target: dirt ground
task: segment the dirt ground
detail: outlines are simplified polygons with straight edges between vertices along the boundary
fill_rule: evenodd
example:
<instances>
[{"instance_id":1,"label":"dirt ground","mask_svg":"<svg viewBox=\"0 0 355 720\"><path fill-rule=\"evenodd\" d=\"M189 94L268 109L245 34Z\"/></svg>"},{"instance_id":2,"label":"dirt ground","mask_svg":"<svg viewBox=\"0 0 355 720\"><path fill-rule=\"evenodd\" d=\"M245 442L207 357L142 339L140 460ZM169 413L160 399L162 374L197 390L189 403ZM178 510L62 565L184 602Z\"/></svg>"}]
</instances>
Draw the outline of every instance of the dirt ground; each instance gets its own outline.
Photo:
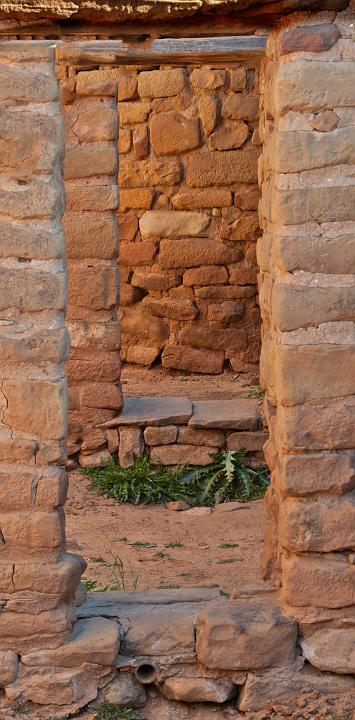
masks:
<instances>
[{"instance_id":1,"label":"dirt ground","mask_svg":"<svg viewBox=\"0 0 355 720\"><path fill-rule=\"evenodd\" d=\"M149 368L133 365L123 365L121 380L124 395L146 396L185 396L191 399L230 399L244 394L259 383L258 366L255 366L255 372L245 373L236 373L230 370L225 370L221 375L187 374L181 371L164 369L160 366Z\"/></svg>"},{"instance_id":2,"label":"dirt ground","mask_svg":"<svg viewBox=\"0 0 355 720\"><path fill-rule=\"evenodd\" d=\"M116 558L123 562L125 589L133 589L137 578L137 590L143 590L163 587L210 586L218 585L226 592L230 592L239 584L246 584L261 579L259 564L265 518L264 500L242 504L239 509L229 512L206 511L206 515L196 516L189 513L169 511L162 505L135 506L128 504L119 504L115 501L98 495L90 489L90 480L76 471L70 474L69 496L66 505L68 547L70 551L82 553L89 563L83 579L96 583L95 590L114 584L118 572L112 566Z\"/></svg>"}]
</instances>

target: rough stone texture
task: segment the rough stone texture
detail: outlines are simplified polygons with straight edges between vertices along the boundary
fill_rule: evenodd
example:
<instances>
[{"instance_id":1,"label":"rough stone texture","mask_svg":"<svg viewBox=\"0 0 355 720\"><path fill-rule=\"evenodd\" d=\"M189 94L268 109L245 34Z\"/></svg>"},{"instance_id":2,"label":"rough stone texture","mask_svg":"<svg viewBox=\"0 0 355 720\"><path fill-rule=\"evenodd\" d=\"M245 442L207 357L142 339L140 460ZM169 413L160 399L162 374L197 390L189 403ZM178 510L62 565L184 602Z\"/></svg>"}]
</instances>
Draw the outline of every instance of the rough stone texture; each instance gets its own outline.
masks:
<instances>
[{"instance_id":1,"label":"rough stone texture","mask_svg":"<svg viewBox=\"0 0 355 720\"><path fill-rule=\"evenodd\" d=\"M120 410L123 402L119 384L120 366L117 344L107 348L103 347L101 333L115 324L114 315L118 302L118 272L117 268L118 238L117 208L118 204L118 189L115 176L118 160L116 147L118 132L117 95L118 78L113 70L108 75L98 70L79 71L76 77L76 91L70 104L64 104L66 188L68 203L64 216L68 269L68 313L71 347L67 371L70 385L69 438L69 452L76 455L81 467L98 466L107 461L106 436L102 431L99 439L95 429L96 415L92 412L92 408ZM76 321L83 322L83 334L77 333ZM87 348L88 334L92 337L90 353ZM122 93L129 96L129 82ZM151 206L146 197L142 203ZM126 107L132 104L128 102L119 104ZM152 195L147 188L143 193ZM123 203L130 201L123 197Z\"/></svg>"},{"instance_id":2,"label":"rough stone texture","mask_svg":"<svg viewBox=\"0 0 355 720\"><path fill-rule=\"evenodd\" d=\"M211 455L218 452L218 447L206 447L184 444L169 445L155 446L151 452L151 460L153 464L174 465L179 465L184 464L200 466L211 464Z\"/></svg>"},{"instance_id":3,"label":"rough stone texture","mask_svg":"<svg viewBox=\"0 0 355 720\"><path fill-rule=\"evenodd\" d=\"M298 701L301 693L319 693L323 696L338 696L345 692L351 692L355 686L355 681L351 676L337 677L329 673L320 673L309 665L304 665L303 658L298 658L295 664L288 668L279 668L258 673L248 673L247 680L238 697L238 708L243 712L264 710L271 697L274 703L290 703Z\"/></svg>"},{"instance_id":4,"label":"rough stone texture","mask_svg":"<svg viewBox=\"0 0 355 720\"><path fill-rule=\"evenodd\" d=\"M175 397L134 397L126 396L123 410L118 417L104 424L106 428L120 425L139 426L151 425L152 426L157 426L169 424L184 424L188 422L192 413L192 403L187 398Z\"/></svg>"},{"instance_id":5,"label":"rough stone texture","mask_svg":"<svg viewBox=\"0 0 355 720\"><path fill-rule=\"evenodd\" d=\"M292 665L295 659L295 642L297 631L296 623L288 620L283 616L276 605L258 601L235 600L228 603L211 606L204 612L199 615L197 626L197 644L196 648L198 659L209 668L241 670L261 669L273 666Z\"/></svg>"},{"instance_id":6,"label":"rough stone texture","mask_svg":"<svg viewBox=\"0 0 355 720\"><path fill-rule=\"evenodd\" d=\"M233 697L236 693L236 688L233 682L230 678L205 678L173 677L166 679L160 687L161 691L166 698L186 702L205 702L222 703Z\"/></svg>"},{"instance_id":7,"label":"rough stone texture","mask_svg":"<svg viewBox=\"0 0 355 720\"><path fill-rule=\"evenodd\" d=\"M297 606L308 606L330 608L346 607L355 604L355 567L348 562L345 554L337 553L328 553L324 556L310 553L306 555L293 555L284 557L282 563L284 582L282 591L284 599L290 604Z\"/></svg>"},{"instance_id":8,"label":"rough stone texture","mask_svg":"<svg viewBox=\"0 0 355 720\"><path fill-rule=\"evenodd\" d=\"M112 680L109 684L104 687L101 694L106 701L116 706L131 707L140 707L144 705L146 701L146 693L145 689L135 678L131 673L120 672L117 677Z\"/></svg>"},{"instance_id":9,"label":"rough stone texture","mask_svg":"<svg viewBox=\"0 0 355 720\"><path fill-rule=\"evenodd\" d=\"M343 630L337 629L328 629L320 630L315 633L311 637L303 639L301 645L303 654L309 661L313 665L321 670L329 671L341 674L354 674L355 670L355 629L351 627Z\"/></svg>"},{"instance_id":10,"label":"rough stone texture","mask_svg":"<svg viewBox=\"0 0 355 720\"><path fill-rule=\"evenodd\" d=\"M238 322L239 335L235 337L233 358L244 371L255 371L260 341L259 319L256 294L256 272L255 241L260 231L256 213L258 198L255 193L259 150L252 142L258 111L258 68L239 65L218 69L192 64L184 68L164 65L152 68L141 66L107 68L77 72L76 67L68 67L70 78L80 77L81 88L86 74L103 75L102 86L110 93L113 80L118 86L120 207L118 215L120 240L119 264L124 276L120 291L122 344L121 350L124 361L147 365L157 361L173 369L219 374L230 358L225 346L211 349L216 355L196 352L207 349L205 345L196 347L185 338L183 350L180 331L187 327L191 319L197 318L213 332L223 330L226 319L207 316L212 285L226 284L226 300L242 299L239 318L230 318L229 325ZM145 331L125 318L139 317L143 328L152 327L157 313L165 320L159 343L152 337L145 337L146 349L141 341ZM77 254L96 234L96 229L85 230L82 216L78 216L76 232L83 240L75 243ZM235 98L240 107L225 119L221 118L221 110L228 98ZM186 269L201 268L198 283L185 281ZM182 299L194 303L194 315L182 312ZM110 107L110 95L91 97L91 109L98 100ZM103 226L97 230L103 238L101 254L110 241ZM74 153L83 152L83 148L72 147ZM71 115L77 103L75 99L71 104ZM254 348L247 356L246 347ZM221 266L218 272L213 272L217 264ZM188 294L183 286L192 288ZM236 119L238 112L244 119Z\"/></svg>"},{"instance_id":11,"label":"rough stone texture","mask_svg":"<svg viewBox=\"0 0 355 720\"><path fill-rule=\"evenodd\" d=\"M258 410L258 402L249 400L238 399L234 400L224 400L219 402L213 401L197 401L193 402L193 411L192 416L189 422L189 427L198 428L219 428L239 430L254 430L258 429L260 422L260 416Z\"/></svg>"},{"instance_id":12,"label":"rough stone texture","mask_svg":"<svg viewBox=\"0 0 355 720\"><path fill-rule=\"evenodd\" d=\"M122 427L119 432L119 463L122 468L127 468L135 464L134 463L135 459L142 457L144 449L143 435L141 430L139 428L127 427Z\"/></svg>"}]
</instances>

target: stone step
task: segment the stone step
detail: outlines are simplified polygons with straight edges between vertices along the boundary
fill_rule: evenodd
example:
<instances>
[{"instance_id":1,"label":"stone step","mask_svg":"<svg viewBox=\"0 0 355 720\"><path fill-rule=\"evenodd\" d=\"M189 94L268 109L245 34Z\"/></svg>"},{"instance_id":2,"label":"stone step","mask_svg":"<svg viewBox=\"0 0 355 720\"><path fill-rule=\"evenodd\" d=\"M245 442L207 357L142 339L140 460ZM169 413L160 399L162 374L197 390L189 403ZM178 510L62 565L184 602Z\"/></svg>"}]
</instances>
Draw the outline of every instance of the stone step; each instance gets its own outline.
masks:
<instances>
[{"instance_id":1,"label":"stone step","mask_svg":"<svg viewBox=\"0 0 355 720\"><path fill-rule=\"evenodd\" d=\"M158 426L170 424L187 424L192 414L192 402L184 397L137 397L127 396L124 400L124 407L121 413L116 417L101 426L104 427L111 427L124 425L139 426Z\"/></svg>"},{"instance_id":2,"label":"stone step","mask_svg":"<svg viewBox=\"0 0 355 720\"><path fill-rule=\"evenodd\" d=\"M204 428L243 430L255 431L261 426L260 405L258 400L243 398L236 398L231 400L219 400L193 401L193 412L188 424L189 427Z\"/></svg>"}]
</instances>

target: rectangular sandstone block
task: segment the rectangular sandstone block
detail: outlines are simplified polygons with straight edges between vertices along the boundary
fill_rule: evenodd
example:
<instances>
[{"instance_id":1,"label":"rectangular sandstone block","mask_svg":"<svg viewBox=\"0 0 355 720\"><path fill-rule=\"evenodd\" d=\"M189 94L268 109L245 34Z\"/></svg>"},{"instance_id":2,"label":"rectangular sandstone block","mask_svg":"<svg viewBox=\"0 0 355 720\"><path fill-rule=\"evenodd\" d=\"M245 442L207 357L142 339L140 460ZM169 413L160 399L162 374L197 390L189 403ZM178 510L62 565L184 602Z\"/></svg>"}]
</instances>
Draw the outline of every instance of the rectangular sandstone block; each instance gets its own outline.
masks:
<instances>
[{"instance_id":1,"label":"rectangular sandstone block","mask_svg":"<svg viewBox=\"0 0 355 720\"><path fill-rule=\"evenodd\" d=\"M353 285L342 283L341 278L338 285L332 284L319 286L311 285L307 286L290 283L275 282L272 291L272 300L273 320L280 330L286 331L308 326L314 326L325 322L341 320L353 320L355 316L355 289Z\"/></svg>"},{"instance_id":2,"label":"rectangular sandstone block","mask_svg":"<svg viewBox=\"0 0 355 720\"><path fill-rule=\"evenodd\" d=\"M120 377L121 364L118 352L100 352L99 348L97 352L85 351L84 357L80 350L77 358L76 352L73 348L66 366L66 373L69 384L74 384L87 381L117 383Z\"/></svg>"},{"instance_id":3,"label":"rectangular sandstone block","mask_svg":"<svg viewBox=\"0 0 355 720\"><path fill-rule=\"evenodd\" d=\"M0 235L1 239L0 254L1 258L15 257L25 259L33 259L46 260L62 258L65 252L65 239L63 229L54 222L38 220L28 220L23 222L5 218L0 218Z\"/></svg>"},{"instance_id":4,"label":"rectangular sandstone block","mask_svg":"<svg viewBox=\"0 0 355 720\"><path fill-rule=\"evenodd\" d=\"M147 445L153 446L160 445L164 445L173 443L177 440L178 428L174 425L169 425L162 427L147 427L144 431L144 439Z\"/></svg>"},{"instance_id":5,"label":"rectangular sandstone block","mask_svg":"<svg viewBox=\"0 0 355 720\"><path fill-rule=\"evenodd\" d=\"M79 393L81 405L91 408L105 408L120 411L123 406L123 402L121 389L119 385L111 383L97 383L93 383L80 385Z\"/></svg>"},{"instance_id":6,"label":"rectangular sandstone block","mask_svg":"<svg viewBox=\"0 0 355 720\"><path fill-rule=\"evenodd\" d=\"M66 212L63 219L63 225L65 230L67 245L67 258L72 259L96 258L100 260L109 259L116 257L118 250L118 224L116 215L110 212L104 213L84 212L86 213L74 212ZM96 194L100 195L101 190L99 185L96 189Z\"/></svg>"},{"instance_id":7,"label":"rectangular sandstone block","mask_svg":"<svg viewBox=\"0 0 355 720\"><path fill-rule=\"evenodd\" d=\"M23 311L35 312L45 310L63 310L66 305L66 278L65 267L63 263L53 265L47 269L43 269L40 263L23 264L15 261L8 265L5 260L0 266L0 309L16 307Z\"/></svg>"},{"instance_id":8,"label":"rectangular sandstone block","mask_svg":"<svg viewBox=\"0 0 355 720\"><path fill-rule=\"evenodd\" d=\"M199 348L204 348L212 350L220 350L225 351L227 357L234 355L247 347L247 335L246 330L242 329L228 328L220 328L215 325L204 324L197 321L189 324L182 328L178 335L178 340L184 345Z\"/></svg>"},{"instance_id":9,"label":"rectangular sandstone block","mask_svg":"<svg viewBox=\"0 0 355 720\"><path fill-rule=\"evenodd\" d=\"M144 209L148 210L151 208L155 194L154 189L146 188L125 189L121 188L119 196L119 201L120 211L124 211L130 209Z\"/></svg>"},{"instance_id":10,"label":"rectangular sandstone block","mask_svg":"<svg viewBox=\"0 0 355 720\"><path fill-rule=\"evenodd\" d=\"M271 221L278 224L292 225L309 221L326 222L336 221L341 222L355 219L355 185L347 185L343 186L311 187L306 188L285 190L274 190L272 194L271 207Z\"/></svg>"},{"instance_id":11,"label":"rectangular sandstone block","mask_svg":"<svg viewBox=\"0 0 355 720\"><path fill-rule=\"evenodd\" d=\"M317 168L345 164L353 164L355 160L355 126L336 129L326 133L299 131L278 132L276 135L272 163L275 172L286 173L292 173Z\"/></svg>"},{"instance_id":12,"label":"rectangular sandstone block","mask_svg":"<svg viewBox=\"0 0 355 720\"><path fill-rule=\"evenodd\" d=\"M77 211L103 212L111 210L117 210L119 201L118 190L117 185L113 183L109 184L86 184L68 181L65 188L66 196L66 211Z\"/></svg>"},{"instance_id":13,"label":"rectangular sandstone block","mask_svg":"<svg viewBox=\"0 0 355 720\"><path fill-rule=\"evenodd\" d=\"M345 449L352 449L355 445L355 399L351 397L325 401L321 404L301 405L290 407L279 406L277 410L277 433L282 447L288 450L304 450L311 451Z\"/></svg>"},{"instance_id":14,"label":"rectangular sandstone block","mask_svg":"<svg viewBox=\"0 0 355 720\"><path fill-rule=\"evenodd\" d=\"M67 389L65 380L54 381L17 379L3 381L3 392L7 402L7 408L5 412L5 423L15 429L43 438L59 440L65 437L67 426L66 416L67 412Z\"/></svg>"},{"instance_id":15,"label":"rectangular sandstone block","mask_svg":"<svg viewBox=\"0 0 355 720\"><path fill-rule=\"evenodd\" d=\"M355 452L344 452L328 453L310 453L306 455L286 455L280 457L277 472L277 483L285 494L295 496L322 493L340 495L355 489Z\"/></svg>"},{"instance_id":16,"label":"rectangular sandstone block","mask_svg":"<svg viewBox=\"0 0 355 720\"><path fill-rule=\"evenodd\" d=\"M250 432L246 431L244 432L238 432L230 434L227 438L227 446L228 450L237 451L241 450L243 448L249 452L262 452L265 443L268 439L268 433L261 431Z\"/></svg>"},{"instance_id":17,"label":"rectangular sandstone block","mask_svg":"<svg viewBox=\"0 0 355 720\"><path fill-rule=\"evenodd\" d=\"M180 427L179 429L177 442L180 444L189 445L203 446L215 448L222 448L225 444L225 435L223 431L211 429L201 429L189 427Z\"/></svg>"},{"instance_id":18,"label":"rectangular sandstone block","mask_svg":"<svg viewBox=\"0 0 355 720\"><path fill-rule=\"evenodd\" d=\"M104 351L104 350L115 351L120 347L120 334L118 322L114 321L104 323L84 321L69 321L67 323L70 336L71 346L72 348L88 349Z\"/></svg>"},{"instance_id":19,"label":"rectangular sandstone block","mask_svg":"<svg viewBox=\"0 0 355 720\"><path fill-rule=\"evenodd\" d=\"M35 510L50 510L64 505L67 496L68 486L68 476L64 468L52 466L45 470L42 477L38 481L35 497Z\"/></svg>"},{"instance_id":20,"label":"rectangular sandstone block","mask_svg":"<svg viewBox=\"0 0 355 720\"><path fill-rule=\"evenodd\" d=\"M130 158L121 158L119 165L119 173L118 178L119 182L119 186L124 188L131 187L153 187L160 184L171 186L179 182L181 178L182 167L179 161L175 160L148 160L134 161Z\"/></svg>"},{"instance_id":21,"label":"rectangular sandstone block","mask_svg":"<svg viewBox=\"0 0 355 720\"><path fill-rule=\"evenodd\" d=\"M111 176L117 174L118 164L118 158L117 149L115 145L111 143L87 143L68 151L65 155L64 164L64 179L66 180L91 177L103 175Z\"/></svg>"},{"instance_id":22,"label":"rectangular sandstone block","mask_svg":"<svg viewBox=\"0 0 355 720\"><path fill-rule=\"evenodd\" d=\"M34 463L37 444L35 440L24 438L13 432L11 438L0 438L0 462L23 463Z\"/></svg>"},{"instance_id":23,"label":"rectangular sandstone block","mask_svg":"<svg viewBox=\"0 0 355 720\"><path fill-rule=\"evenodd\" d=\"M208 235L208 228L211 222L211 218L207 213L151 210L144 213L139 222L140 231L143 238L156 237L174 237L204 235Z\"/></svg>"},{"instance_id":24,"label":"rectangular sandstone block","mask_svg":"<svg viewBox=\"0 0 355 720\"><path fill-rule=\"evenodd\" d=\"M211 208L229 207L232 203L232 194L228 189L218 188L207 188L200 190L192 190L188 192L181 191L172 197L172 203L175 210L195 210Z\"/></svg>"},{"instance_id":25,"label":"rectangular sandstone block","mask_svg":"<svg viewBox=\"0 0 355 720\"><path fill-rule=\"evenodd\" d=\"M1 114L0 121L0 172L8 172L10 168L14 170L20 170L21 174L28 173L50 173L57 162L60 162L62 154L62 127L59 112L56 116L44 115L31 112L27 109L20 112L14 112L5 109Z\"/></svg>"},{"instance_id":26,"label":"rectangular sandstone block","mask_svg":"<svg viewBox=\"0 0 355 720\"><path fill-rule=\"evenodd\" d=\"M9 512L0 514L0 525L2 534L6 545L9 550L43 550L47 549L52 550L60 548L64 540L64 530L61 514L56 511L51 512L40 511L36 512Z\"/></svg>"},{"instance_id":27,"label":"rectangular sandstone block","mask_svg":"<svg viewBox=\"0 0 355 720\"><path fill-rule=\"evenodd\" d=\"M46 587L47 592L52 594L71 593L75 590L80 581L82 570L80 563L77 556L66 553L62 553L57 562L48 564L40 563L29 563L27 560L24 564L16 563L13 576L14 588L17 591L28 591L43 592L43 587Z\"/></svg>"},{"instance_id":28,"label":"rectangular sandstone block","mask_svg":"<svg viewBox=\"0 0 355 720\"><path fill-rule=\"evenodd\" d=\"M3 637L9 637L13 636L15 638L28 637L32 635L36 632L39 634L50 634L54 632L61 632L71 629L72 621L69 608L64 603L61 607L54 610L42 612L35 616L30 613L20 613L8 611L1 613L0 622L0 632Z\"/></svg>"},{"instance_id":29,"label":"rectangular sandstone block","mask_svg":"<svg viewBox=\"0 0 355 720\"><path fill-rule=\"evenodd\" d=\"M319 552L324 553L351 548L355 542L355 525L354 521L355 503L355 490L342 496L319 496L315 498L287 498L280 505L280 515L279 519L280 539L283 547L292 552Z\"/></svg>"},{"instance_id":30,"label":"rectangular sandstone block","mask_svg":"<svg viewBox=\"0 0 355 720\"><path fill-rule=\"evenodd\" d=\"M236 150L223 152L205 153L199 154L195 157L187 161L186 180L188 186L192 188L204 187L208 187L212 185L223 186L228 178L228 183L244 183L248 184L257 182L257 166L258 150L254 147L249 147L244 150Z\"/></svg>"},{"instance_id":31,"label":"rectangular sandstone block","mask_svg":"<svg viewBox=\"0 0 355 720\"><path fill-rule=\"evenodd\" d=\"M66 328L60 327L49 329L40 327L36 328L32 326L23 328L23 332L16 332L12 326L0 326L0 354L3 362L29 362L37 364L42 364L43 362L62 363L66 359L69 347L69 337Z\"/></svg>"},{"instance_id":32,"label":"rectangular sandstone block","mask_svg":"<svg viewBox=\"0 0 355 720\"><path fill-rule=\"evenodd\" d=\"M273 256L278 266L283 270L289 271L302 270L314 273L328 273L345 274L352 273L355 266L355 231L347 233L315 235L310 234L293 236L278 234L274 235Z\"/></svg>"},{"instance_id":33,"label":"rectangular sandstone block","mask_svg":"<svg viewBox=\"0 0 355 720\"><path fill-rule=\"evenodd\" d=\"M55 218L62 213L64 205L64 194L61 180L55 177L50 178L38 176L33 176L29 181L27 180L20 184L16 180L8 179L3 175L0 181L0 213L6 216L10 216L15 219L30 219L36 217L43 219L48 219Z\"/></svg>"},{"instance_id":34,"label":"rectangular sandstone block","mask_svg":"<svg viewBox=\"0 0 355 720\"><path fill-rule=\"evenodd\" d=\"M37 486L38 479L41 473L34 467L27 469L22 466L8 464L0 466L0 506L2 512L7 512L15 510L28 510L32 507L34 494ZM8 462L11 463L11 458L8 458Z\"/></svg>"},{"instance_id":35,"label":"rectangular sandstone block","mask_svg":"<svg viewBox=\"0 0 355 720\"><path fill-rule=\"evenodd\" d=\"M183 284L187 286L193 286L216 285L220 284L223 285L228 283L228 272L226 268L222 266L206 266L187 270L185 271L183 278Z\"/></svg>"},{"instance_id":36,"label":"rectangular sandstone block","mask_svg":"<svg viewBox=\"0 0 355 720\"><path fill-rule=\"evenodd\" d=\"M5 64L0 57L0 101L14 100L23 103L46 103L59 101L59 88L57 80L53 71L53 75L46 72L40 66L34 68L12 64Z\"/></svg>"},{"instance_id":37,"label":"rectangular sandstone block","mask_svg":"<svg viewBox=\"0 0 355 720\"><path fill-rule=\"evenodd\" d=\"M170 444L168 445L156 446L151 449L151 462L154 464L170 465L185 464L200 466L204 466L210 464L212 461L212 455L218 452L218 447L206 447L194 445L178 444Z\"/></svg>"},{"instance_id":38,"label":"rectangular sandstone block","mask_svg":"<svg viewBox=\"0 0 355 720\"><path fill-rule=\"evenodd\" d=\"M179 68L174 69L145 71L139 73L138 80L138 92L140 97L147 98L171 97L179 94L184 88L186 80L186 73L185 69Z\"/></svg>"},{"instance_id":39,"label":"rectangular sandstone block","mask_svg":"<svg viewBox=\"0 0 355 720\"><path fill-rule=\"evenodd\" d=\"M129 125L134 124L141 123L145 122L148 118L150 111L150 102L119 102L119 120L121 125Z\"/></svg>"},{"instance_id":40,"label":"rectangular sandstone block","mask_svg":"<svg viewBox=\"0 0 355 720\"><path fill-rule=\"evenodd\" d=\"M288 346L279 346L275 348L273 361L275 388L278 401L283 405L294 405L316 401L326 398L337 398L355 393L355 346L345 345L320 345L294 347Z\"/></svg>"},{"instance_id":41,"label":"rectangular sandstone block","mask_svg":"<svg viewBox=\"0 0 355 720\"><path fill-rule=\"evenodd\" d=\"M192 348L183 345L169 344L164 349L162 356L162 363L163 367L203 373L218 374L222 372L224 360L224 352Z\"/></svg>"},{"instance_id":42,"label":"rectangular sandstone block","mask_svg":"<svg viewBox=\"0 0 355 720\"><path fill-rule=\"evenodd\" d=\"M355 575L355 566L350 565L347 561L346 555L339 553L292 555L283 555L282 562L282 598L294 606L310 606L318 608L339 608L353 605L354 599Z\"/></svg>"},{"instance_id":43,"label":"rectangular sandstone block","mask_svg":"<svg viewBox=\"0 0 355 720\"><path fill-rule=\"evenodd\" d=\"M76 92L78 95L91 96L111 96L115 97L117 94L117 79L100 70L93 70L89 71L83 71L78 73L76 80Z\"/></svg>"},{"instance_id":44,"label":"rectangular sandstone block","mask_svg":"<svg viewBox=\"0 0 355 720\"><path fill-rule=\"evenodd\" d=\"M231 247L227 245L208 238L193 238L189 239L180 239L176 240L162 239L160 243L159 262L160 266L165 269L172 268L180 268L199 267L202 265L226 265L239 262L242 258L242 251L237 247Z\"/></svg>"},{"instance_id":45,"label":"rectangular sandstone block","mask_svg":"<svg viewBox=\"0 0 355 720\"><path fill-rule=\"evenodd\" d=\"M118 291L118 270L117 266L106 264L70 261L68 265L68 302L71 307L82 307L93 310L108 309L117 305Z\"/></svg>"},{"instance_id":46,"label":"rectangular sandstone block","mask_svg":"<svg viewBox=\"0 0 355 720\"><path fill-rule=\"evenodd\" d=\"M317 60L297 60L282 64L277 71L275 81L275 100L277 112L282 114L290 110L319 110L325 108L355 106L355 89L353 81L355 70L355 61L325 63Z\"/></svg>"}]
</instances>

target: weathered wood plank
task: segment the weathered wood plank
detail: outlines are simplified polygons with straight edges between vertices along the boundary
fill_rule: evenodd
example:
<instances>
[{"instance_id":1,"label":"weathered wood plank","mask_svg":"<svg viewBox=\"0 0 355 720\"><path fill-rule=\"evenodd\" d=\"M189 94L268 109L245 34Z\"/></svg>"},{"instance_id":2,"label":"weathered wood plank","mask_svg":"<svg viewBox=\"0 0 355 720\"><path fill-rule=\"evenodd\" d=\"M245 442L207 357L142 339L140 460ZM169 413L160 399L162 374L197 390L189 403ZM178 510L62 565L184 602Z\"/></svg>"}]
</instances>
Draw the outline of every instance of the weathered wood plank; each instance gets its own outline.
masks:
<instances>
[{"instance_id":1,"label":"weathered wood plank","mask_svg":"<svg viewBox=\"0 0 355 720\"><path fill-rule=\"evenodd\" d=\"M121 40L111 40L79 41L59 44L57 52L58 61L78 65L85 63L109 64L118 63L122 64L157 63L171 62L184 64L198 62L198 63L211 61L221 63L247 61L259 61L263 56L265 51L267 36L245 36L212 37L196 38L169 38L144 41L140 43L128 42Z\"/></svg>"}]
</instances>

